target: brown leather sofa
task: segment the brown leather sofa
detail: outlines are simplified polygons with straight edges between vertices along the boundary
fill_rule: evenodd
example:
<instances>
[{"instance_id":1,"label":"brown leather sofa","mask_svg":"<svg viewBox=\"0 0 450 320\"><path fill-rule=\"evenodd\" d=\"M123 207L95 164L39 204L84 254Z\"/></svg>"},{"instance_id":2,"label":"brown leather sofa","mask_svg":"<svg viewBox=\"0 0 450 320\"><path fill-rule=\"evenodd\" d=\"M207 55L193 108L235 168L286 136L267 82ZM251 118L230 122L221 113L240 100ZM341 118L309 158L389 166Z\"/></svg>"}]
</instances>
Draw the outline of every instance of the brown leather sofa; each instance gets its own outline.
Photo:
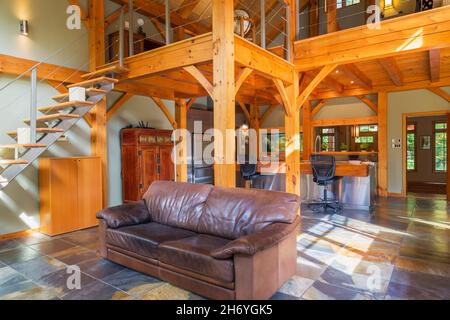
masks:
<instances>
[{"instance_id":1,"label":"brown leather sofa","mask_svg":"<svg viewBox=\"0 0 450 320\"><path fill-rule=\"evenodd\" d=\"M161 279L182 288L212 299L268 299L295 273L297 252L296 244L299 222L299 197L291 194L259 190L241 189L229 189L204 185L168 182L154 182L140 202L107 209L96 214L100 221L101 255L114 262Z\"/></svg>"}]
</instances>

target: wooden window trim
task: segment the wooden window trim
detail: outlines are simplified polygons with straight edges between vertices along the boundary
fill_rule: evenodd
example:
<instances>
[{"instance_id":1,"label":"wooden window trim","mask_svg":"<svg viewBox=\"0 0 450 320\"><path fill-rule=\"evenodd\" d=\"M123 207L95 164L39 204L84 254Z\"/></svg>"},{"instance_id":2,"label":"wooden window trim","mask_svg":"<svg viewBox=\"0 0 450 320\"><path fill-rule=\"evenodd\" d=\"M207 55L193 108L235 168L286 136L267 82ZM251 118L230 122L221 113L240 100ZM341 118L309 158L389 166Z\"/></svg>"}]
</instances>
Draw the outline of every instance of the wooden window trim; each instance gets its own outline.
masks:
<instances>
[{"instance_id":1,"label":"wooden window trim","mask_svg":"<svg viewBox=\"0 0 450 320\"><path fill-rule=\"evenodd\" d=\"M436 162L435 155L435 136L437 132L447 133L447 129L437 129L435 128L436 124L441 123L446 123L448 127L447 121L443 120L435 120L433 122L432 146L432 172L436 174L447 174L448 166L448 162L447 165L447 170L443 171L437 170L435 168L435 160Z\"/></svg>"},{"instance_id":2,"label":"wooden window trim","mask_svg":"<svg viewBox=\"0 0 450 320\"><path fill-rule=\"evenodd\" d=\"M407 154L405 158L406 160L405 166L406 165L407 172L417 172L418 164L418 141L417 136L418 138L417 131L417 126L418 126L416 121L410 121L412 122L407 122L406 129L406 138L409 132L408 129L408 125L414 125L414 133L415 137L414 142L415 140L414 147L415 148L414 157L415 169L411 170L408 170L407 167ZM407 147L406 145L406 149L407 151ZM406 142L404 143L407 143L407 139Z\"/></svg>"}]
</instances>

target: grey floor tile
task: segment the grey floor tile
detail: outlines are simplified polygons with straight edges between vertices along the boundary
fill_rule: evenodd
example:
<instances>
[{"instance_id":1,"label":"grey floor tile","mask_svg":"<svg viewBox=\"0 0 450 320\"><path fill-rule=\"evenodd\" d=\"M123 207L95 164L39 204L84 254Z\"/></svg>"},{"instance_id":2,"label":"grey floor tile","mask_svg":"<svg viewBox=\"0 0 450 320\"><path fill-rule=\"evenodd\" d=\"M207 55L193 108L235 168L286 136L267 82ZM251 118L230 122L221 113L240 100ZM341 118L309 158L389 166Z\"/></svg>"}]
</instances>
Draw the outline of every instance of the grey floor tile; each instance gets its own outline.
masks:
<instances>
[{"instance_id":1,"label":"grey floor tile","mask_svg":"<svg viewBox=\"0 0 450 320\"><path fill-rule=\"evenodd\" d=\"M15 263L24 262L40 256L40 253L30 248L25 246L21 246L21 247L6 251L0 253L0 261L7 265L10 265Z\"/></svg>"},{"instance_id":2,"label":"grey floor tile","mask_svg":"<svg viewBox=\"0 0 450 320\"><path fill-rule=\"evenodd\" d=\"M24 262L19 262L11 265L11 269L12 268L22 274L26 277L32 280L36 281L45 276L58 270L65 269L65 265L59 261L55 259L50 258L43 256L41 256Z\"/></svg>"},{"instance_id":3,"label":"grey floor tile","mask_svg":"<svg viewBox=\"0 0 450 320\"><path fill-rule=\"evenodd\" d=\"M132 300L132 297L124 292L112 287L97 280L94 281L83 287L79 290L75 290L70 292L62 297L63 300Z\"/></svg>"}]
</instances>

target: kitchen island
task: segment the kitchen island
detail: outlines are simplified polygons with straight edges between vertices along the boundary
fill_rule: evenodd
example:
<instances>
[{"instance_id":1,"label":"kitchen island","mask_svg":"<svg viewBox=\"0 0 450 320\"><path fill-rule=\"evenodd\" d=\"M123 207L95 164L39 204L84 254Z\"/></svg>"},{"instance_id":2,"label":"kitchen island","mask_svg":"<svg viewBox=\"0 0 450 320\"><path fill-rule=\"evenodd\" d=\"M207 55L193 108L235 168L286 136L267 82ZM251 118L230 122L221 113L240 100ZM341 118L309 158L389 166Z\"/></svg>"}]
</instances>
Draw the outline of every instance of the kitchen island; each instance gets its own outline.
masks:
<instances>
[{"instance_id":1,"label":"kitchen island","mask_svg":"<svg viewBox=\"0 0 450 320\"><path fill-rule=\"evenodd\" d=\"M377 182L376 163L368 162L358 164L345 161L337 161L335 173L340 179L336 180L332 185L328 186L329 191L328 195L330 199L337 199L345 209L371 210L377 198ZM281 161L277 163L266 163L262 162L258 164L258 172L259 176L254 179L251 187L255 188L279 191L285 191L285 163ZM302 161L300 165L301 175L301 197L303 202L316 201L323 197L323 187L317 185L313 180L312 168L310 161Z\"/></svg>"}]
</instances>

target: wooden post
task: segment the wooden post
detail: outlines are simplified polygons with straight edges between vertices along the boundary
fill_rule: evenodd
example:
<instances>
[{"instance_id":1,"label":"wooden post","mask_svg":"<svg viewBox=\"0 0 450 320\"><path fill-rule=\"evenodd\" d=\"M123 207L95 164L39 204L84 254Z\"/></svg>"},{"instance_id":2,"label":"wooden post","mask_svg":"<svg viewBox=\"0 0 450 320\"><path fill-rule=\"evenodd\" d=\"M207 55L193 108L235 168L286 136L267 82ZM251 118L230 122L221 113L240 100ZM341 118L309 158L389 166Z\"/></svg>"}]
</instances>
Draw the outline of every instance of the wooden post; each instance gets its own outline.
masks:
<instances>
[{"instance_id":1,"label":"wooden post","mask_svg":"<svg viewBox=\"0 0 450 320\"><path fill-rule=\"evenodd\" d=\"M89 41L90 71L95 71L97 67L105 64L105 45L104 2L103 0L89 0L89 17L90 21L89 26Z\"/></svg>"},{"instance_id":2,"label":"wooden post","mask_svg":"<svg viewBox=\"0 0 450 320\"><path fill-rule=\"evenodd\" d=\"M327 1L327 33L337 32L337 8L336 1Z\"/></svg>"},{"instance_id":3,"label":"wooden post","mask_svg":"<svg viewBox=\"0 0 450 320\"><path fill-rule=\"evenodd\" d=\"M212 15L214 54L213 60L214 78L213 94L214 100L214 128L222 134L223 139L214 139L214 146L216 163L214 168L215 180L215 185L225 187L236 187L236 159L235 138L227 139L226 134L227 130L235 131L235 72L234 49L234 6L233 1L227 0L212 0ZM227 163L227 159L232 163Z\"/></svg>"},{"instance_id":4,"label":"wooden post","mask_svg":"<svg viewBox=\"0 0 450 320\"><path fill-rule=\"evenodd\" d=\"M378 190L379 196L387 197L388 193L388 180L387 176L388 166L388 158L387 123L387 115L388 101L387 92L378 92Z\"/></svg>"},{"instance_id":5,"label":"wooden post","mask_svg":"<svg viewBox=\"0 0 450 320\"><path fill-rule=\"evenodd\" d=\"M312 149L312 144L313 137L311 123L311 103L309 99L303 106L302 111L302 117L303 121L302 125L303 129L303 152L302 159L305 160L309 160L310 158L311 153Z\"/></svg>"},{"instance_id":6,"label":"wooden post","mask_svg":"<svg viewBox=\"0 0 450 320\"><path fill-rule=\"evenodd\" d=\"M299 80L297 71L293 71L294 75L294 83L290 86L287 89L292 108L290 115L285 115L285 129L286 151L286 192L296 194L300 196L300 110L296 106L296 101L299 94Z\"/></svg>"},{"instance_id":7,"label":"wooden post","mask_svg":"<svg viewBox=\"0 0 450 320\"><path fill-rule=\"evenodd\" d=\"M108 160L107 137L107 107L106 98L104 98L91 110L91 117L94 121L91 131L91 149L92 155L101 157L102 166L102 183L103 207L107 207L108 187ZM104 0L89 0L89 17L90 21L89 38L90 70L95 71L97 67L105 64L105 25L104 4Z\"/></svg>"},{"instance_id":8,"label":"wooden post","mask_svg":"<svg viewBox=\"0 0 450 320\"><path fill-rule=\"evenodd\" d=\"M187 107L186 100L182 99L177 99L175 106L175 116L177 125L177 129L179 129L180 134L176 137L178 141L176 158L177 162L176 167L176 182L188 182L187 162L187 158L188 152L187 148L188 146L187 139L189 138L184 130L187 130Z\"/></svg>"}]
</instances>

